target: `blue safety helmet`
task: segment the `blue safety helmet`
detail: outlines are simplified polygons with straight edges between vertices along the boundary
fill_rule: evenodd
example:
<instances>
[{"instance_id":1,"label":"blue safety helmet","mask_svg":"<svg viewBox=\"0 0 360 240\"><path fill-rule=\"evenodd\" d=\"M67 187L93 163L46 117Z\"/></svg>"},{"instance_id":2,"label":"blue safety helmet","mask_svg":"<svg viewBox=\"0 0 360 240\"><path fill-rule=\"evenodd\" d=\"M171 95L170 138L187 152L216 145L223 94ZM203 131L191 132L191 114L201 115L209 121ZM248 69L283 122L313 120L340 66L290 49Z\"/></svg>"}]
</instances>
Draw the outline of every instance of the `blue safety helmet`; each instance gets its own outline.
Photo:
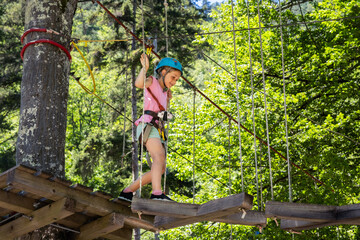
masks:
<instances>
[{"instance_id":1,"label":"blue safety helmet","mask_svg":"<svg viewBox=\"0 0 360 240\"><path fill-rule=\"evenodd\" d=\"M175 69L180 71L182 76L183 72L183 70L182 66L180 62L174 58L170 58L166 57L168 58L163 58L158 64L156 67L155 71L158 73L159 73L158 70L165 66L168 66Z\"/></svg>"}]
</instances>

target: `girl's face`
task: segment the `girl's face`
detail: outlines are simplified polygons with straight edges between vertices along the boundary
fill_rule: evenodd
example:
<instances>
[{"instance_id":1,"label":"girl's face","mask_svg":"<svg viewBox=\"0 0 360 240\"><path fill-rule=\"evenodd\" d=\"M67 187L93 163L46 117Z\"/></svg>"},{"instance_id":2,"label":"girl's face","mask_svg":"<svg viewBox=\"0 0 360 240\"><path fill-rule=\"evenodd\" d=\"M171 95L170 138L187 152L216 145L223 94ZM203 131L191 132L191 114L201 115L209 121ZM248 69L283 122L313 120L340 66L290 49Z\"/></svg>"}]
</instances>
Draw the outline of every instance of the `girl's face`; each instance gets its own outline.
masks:
<instances>
[{"instance_id":1,"label":"girl's face","mask_svg":"<svg viewBox=\"0 0 360 240\"><path fill-rule=\"evenodd\" d=\"M165 79L165 83L166 87L170 88L169 89L175 85L177 81L181 76L181 72L178 70L171 70L166 74ZM162 71L163 75L164 73L165 75L166 71L164 68Z\"/></svg>"}]
</instances>

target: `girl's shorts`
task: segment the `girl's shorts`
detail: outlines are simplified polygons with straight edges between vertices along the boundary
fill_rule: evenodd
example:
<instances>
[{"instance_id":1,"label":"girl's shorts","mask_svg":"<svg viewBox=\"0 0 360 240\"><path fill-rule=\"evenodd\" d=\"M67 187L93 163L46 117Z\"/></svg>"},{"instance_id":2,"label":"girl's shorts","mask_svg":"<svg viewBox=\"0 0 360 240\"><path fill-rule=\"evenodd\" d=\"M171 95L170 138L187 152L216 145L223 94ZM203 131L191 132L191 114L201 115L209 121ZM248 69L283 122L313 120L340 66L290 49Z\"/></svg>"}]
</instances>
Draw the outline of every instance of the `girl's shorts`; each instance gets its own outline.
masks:
<instances>
[{"instance_id":1,"label":"girl's shorts","mask_svg":"<svg viewBox=\"0 0 360 240\"><path fill-rule=\"evenodd\" d=\"M152 125L148 139L152 138L156 138L160 139L160 136L158 130L153 126ZM138 126L137 127L136 132L137 130L136 134L136 138L138 141L140 134L141 136L142 131L142 127L144 127L144 130L147 125L145 122L144 124L140 122ZM162 139L161 142L163 142Z\"/></svg>"}]
</instances>

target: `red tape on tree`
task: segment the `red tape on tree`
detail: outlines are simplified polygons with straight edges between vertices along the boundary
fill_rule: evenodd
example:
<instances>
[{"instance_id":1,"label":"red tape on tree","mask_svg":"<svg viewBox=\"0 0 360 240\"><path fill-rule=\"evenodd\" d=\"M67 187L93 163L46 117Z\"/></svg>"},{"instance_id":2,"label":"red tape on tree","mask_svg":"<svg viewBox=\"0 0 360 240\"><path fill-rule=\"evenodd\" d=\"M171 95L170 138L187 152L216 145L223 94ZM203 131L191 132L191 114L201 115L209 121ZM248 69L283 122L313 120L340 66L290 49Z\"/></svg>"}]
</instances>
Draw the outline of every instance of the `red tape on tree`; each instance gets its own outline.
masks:
<instances>
[{"instance_id":1,"label":"red tape on tree","mask_svg":"<svg viewBox=\"0 0 360 240\"><path fill-rule=\"evenodd\" d=\"M35 40L30 42L25 45L21 51L20 55L23 60L23 56L26 49L31 45L39 43L48 43L53 45L61 49L67 56L70 62L72 59L72 58L68 50L62 45L54 41L47 39L38 39L40 40Z\"/></svg>"}]
</instances>

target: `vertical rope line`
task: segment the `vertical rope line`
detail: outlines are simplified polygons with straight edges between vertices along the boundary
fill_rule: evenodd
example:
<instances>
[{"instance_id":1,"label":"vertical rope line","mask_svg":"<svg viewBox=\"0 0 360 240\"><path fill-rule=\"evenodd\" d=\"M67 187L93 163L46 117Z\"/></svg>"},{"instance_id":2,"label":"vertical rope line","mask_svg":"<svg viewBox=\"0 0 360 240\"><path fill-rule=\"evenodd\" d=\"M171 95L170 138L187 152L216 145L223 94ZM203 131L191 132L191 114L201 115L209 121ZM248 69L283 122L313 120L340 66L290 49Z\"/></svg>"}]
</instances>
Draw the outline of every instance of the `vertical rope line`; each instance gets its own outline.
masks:
<instances>
[{"instance_id":1,"label":"vertical rope line","mask_svg":"<svg viewBox=\"0 0 360 240\"><path fill-rule=\"evenodd\" d=\"M165 166L164 181L163 186L164 192L166 191L166 187L167 173L166 168L167 164L168 150L169 134L170 128L170 122L168 121L167 120L166 125L167 126L166 131L167 139L165 143ZM168 5L167 0L164 0L165 14L165 27L166 33L165 31L166 41L166 55L168 58L168 30L167 13ZM170 100L168 103L167 110L170 109Z\"/></svg>"},{"instance_id":2,"label":"vertical rope line","mask_svg":"<svg viewBox=\"0 0 360 240\"><path fill-rule=\"evenodd\" d=\"M286 95L286 91L285 74L285 70L284 56L283 37L282 23L281 10L281 0L279 0L279 7L280 27L281 44L282 62L282 68L283 84L284 104L285 125L286 141L287 159L288 171L288 175L289 195L289 202L292 202L292 194L291 175L291 168L289 150L288 130L287 119L287 112Z\"/></svg>"},{"instance_id":3,"label":"vertical rope line","mask_svg":"<svg viewBox=\"0 0 360 240\"><path fill-rule=\"evenodd\" d=\"M266 88L264 68L263 48L262 43L262 29L261 25L260 8L260 1L262 0L259 0L258 3L258 16L259 28L259 32L261 56L262 77L263 82L264 98L265 110L266 130L268 151L269 169L270 178L271 194L271 199L274 200L273 188L272 169L271 163L270 148L269 134L268 119L267 107L266 94Z\"/></svg>"},{"instance_id":4,"label":"vertical rope line","mask_svg":"<svg viewBox=\"0 0 360 240\"><path fill-rule=\"evenodd\" d=\"M168 5L167 0L164 0L165 12L165 28L166 34L165 32L166 42L166 55L168 58L168 16L167 18Z\"/></svg>"},{"instance_id":5,"label":"vertical rope line","mask_svg":"<svg viewBox=\"0 0 360 240\"><path fill-rule=\"evenodd\" d=\"M126 69L125 74L125 92L124 111L124 115L123 122L124 120L123 129L123 142L122 151L121 166L123 166L123 162L125 155L125 151L126 137L125 133L126 127L126 115L127 99L127 95L128 77L128 72ZM126 53L126 61L128 64L128 53Z\"/></svg>"},{"instance_id":6,"label":"vertical rope line","mask_svg":"<svg viewBox=\"0 0 360 240\"><path fill-rule=\"evenodd\" d=\"M146 54L145 43L145 39L144 20L144 13L143 0L141 0L141 5L142 23L142 27L143 45L143 54ZM140 163L141 161L140 174L140 197L141 199L142 181L143 166L142 161L143 153L144 145L143 147L144 142L142 141L144 141L142 137L141 150ZM144 76L143 75L144 80L143 91L143 99L144 97L143 106L143 110L142 117L145 113L145 95L146 77L146 71L145 73L146 66L143 72ZM143 136L144 132L144 117L143 117L142 126L142 136ZM146 58L145 60L145 67L146 65Z\"/></svg>"},{"instance_id":7,"label":"vertical rope line","mask_svg":"<svg viewBox=\"0 0 360 240\"><path fill-rule=\"evenodd\" d=\"M232 7L231 12L232 10L232 17L233 37L234 57L235 72L236 86L236 99L237 111L238 127L239 147L240 160L241 174L242 192L244 192L244 187L243 168L242 150L241 131L240 115L239 98L239 88L238 79L237 64L237 60L236 41L235 25L234 10L234 5L233 0L230 2L232 3Z\"/></svg>"},{"instance_id":8,"label":"vertical rope line","mask_svg":"<svg viewBox=\"0 0 360 240\"><path fill-rule=\"evenodd\" d=\"M253 124L254 148L255 168L255 177L257 193L257 200L258 208L260 211L260 203L259 188L258 169L257 145L256 143L257 135L256 137L255 118L255 113L254 108L255 110L254 101L254 86L253 68L252 59L251 42L250 23L249 1L247 1L247 10L248 20L247 18L248 26L248 42L249 50L250 70L251 87L252 107L252 118Z\"/></svg>"},{"instance_id":9,"label":"vertical rope line","mask_svg":"<svg viewBox=\"0 0 360 240\"><path fill-rule=\"evenodd\" d=\"M231 195L231 186L232 182L231 181L231 120L232 122L231 118L229 118L228 131L228 155L229 167L228 172L229 170L229 195ZM232 239L233 229L232 223L231 226L230 239Z\"/></svg>"},{"instance_id":10,"label":"vertical rope line","mask_svg":"<svg viewBox=\"0 0 360 240\"><path fill-rule=\"evenodd\" d=\"M194 89L193 100L193 204L195 204L195 147L196 125L196 92Z\"/></svg>"}]
</instances>

